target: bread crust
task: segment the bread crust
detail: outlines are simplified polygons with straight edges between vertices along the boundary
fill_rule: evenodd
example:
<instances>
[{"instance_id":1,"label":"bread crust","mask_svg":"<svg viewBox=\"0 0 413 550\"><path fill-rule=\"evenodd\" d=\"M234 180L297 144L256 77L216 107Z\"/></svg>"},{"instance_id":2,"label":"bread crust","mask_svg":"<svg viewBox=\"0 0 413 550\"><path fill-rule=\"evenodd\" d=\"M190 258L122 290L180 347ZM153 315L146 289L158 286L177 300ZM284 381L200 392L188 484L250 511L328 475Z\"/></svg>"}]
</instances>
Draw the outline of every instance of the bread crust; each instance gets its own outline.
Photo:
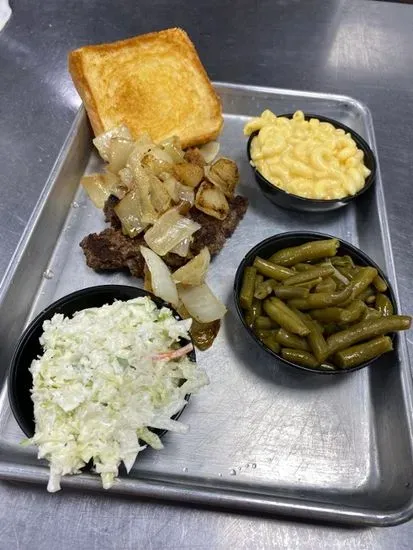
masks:
<instances>
[{"instance_id":1,"label":"bread crust","mask_svg":"<svg viewBox=\"0 0 413 550\"><path fill-rule=\"evenodd\" d=\"M180 136L183 148L200 145L216 138L220 133L223 123L221 102L210 81L193 44L185 31L179 28L174 28L138 36L116 42L82 47L69 53L68 61L70 74L87 111L95 136L122 122L130 128L135 137L143 131L148 131L156 141L174 134ZM150 101L157 94L163 94L159 110ZM111 85L117 78L115 92L110 102ZM162 68L158 75L156 63ZM147 67L141 60L148 61ZM149 75L148 82L144 79Z\"/></svg>"}]
</instances>

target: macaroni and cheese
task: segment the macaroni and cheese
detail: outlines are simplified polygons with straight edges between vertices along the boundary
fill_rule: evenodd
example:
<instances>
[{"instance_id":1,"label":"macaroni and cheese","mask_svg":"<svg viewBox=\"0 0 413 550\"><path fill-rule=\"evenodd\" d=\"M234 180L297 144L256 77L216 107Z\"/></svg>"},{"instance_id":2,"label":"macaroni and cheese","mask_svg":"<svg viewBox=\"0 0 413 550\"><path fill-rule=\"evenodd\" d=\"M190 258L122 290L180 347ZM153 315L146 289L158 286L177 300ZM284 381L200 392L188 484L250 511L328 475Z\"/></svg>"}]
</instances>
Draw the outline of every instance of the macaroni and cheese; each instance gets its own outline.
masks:
<instances>
[{"instance_id":1,"label":"macaroni and cheese","mask_svg":"<svg viewBox=\"0 0 413 550\"><path fill-rule=\"evenodd\" d=\"M260 117L254 118L245 125L244 134L249 135L258 130L257 136L253 138L250 149L251 163L269 182L288 193L311 199L337 199L356 194L364 185L370 171L364 164L363 159L364 155L350 135L342 129L335 128L332 124L313 118L307 121L302 111L296 111L291 119L277 116L269 110L265 110Z\"/></svg>"}]
</instances>

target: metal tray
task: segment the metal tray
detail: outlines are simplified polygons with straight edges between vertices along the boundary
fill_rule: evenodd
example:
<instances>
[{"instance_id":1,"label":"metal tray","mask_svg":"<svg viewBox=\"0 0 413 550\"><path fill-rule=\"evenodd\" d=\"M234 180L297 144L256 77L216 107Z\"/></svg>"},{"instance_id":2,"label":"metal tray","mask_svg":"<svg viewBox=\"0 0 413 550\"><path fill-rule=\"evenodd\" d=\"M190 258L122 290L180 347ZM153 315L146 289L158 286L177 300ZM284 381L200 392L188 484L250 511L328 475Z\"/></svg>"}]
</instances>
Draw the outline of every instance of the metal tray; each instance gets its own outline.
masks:
<instances>
[{"instance_id":1,"label":"metal tray","mask_svg":"<svg viewBox=\"0 0 413 550\"><path fill-rule=\"evenodd\" d=\"M374 192L341 210L321 215L292 213L275 207L261 195L248 165L242 129L247 118L269 108L279 113L301 109L341 121L362 135L376 151L371 115L365 106L352 98L332 95L217 83L216 88L224 103L225 125L221 140L221 153L237 160L241 173L240 193L250 197L249 213L210 268L209 281L217 294L227 302L229 310L213 348L197 356L210 375L211 385L191 400L182 417L192 427L188 435L166 434L163 452L148 450L141 454L129 476L121 479L110 493L181 501L248 511L358 524L390 525L404 521L413 515L412 402L411 374L404 334L399 337L397 351L384 357L378 365L347 376L333 377L312 375L291 370L275 362L250 341L235 314L231 293L235 271L244 254L261 239L285 230L318 230L346 239L367 252L387 273L397 291L380 170ZM6 392L6 372L16 340L32 317L52 301L76 289L103 283L142 284L124 274L97 274L87 267L79 244L84 235L104 228L102 212L95 210L78 185L82 173L99 169L99 162L92 148L91 133L84 110L79 113L0 288L0 381L3 387L0 397L0 478L46 484L48 473L46 464L36 458L35 449L19 446L23 436L11 415ZM91 473L63 480L63 488L100 491L100 480Z\"/></svg>"}]
</instances>

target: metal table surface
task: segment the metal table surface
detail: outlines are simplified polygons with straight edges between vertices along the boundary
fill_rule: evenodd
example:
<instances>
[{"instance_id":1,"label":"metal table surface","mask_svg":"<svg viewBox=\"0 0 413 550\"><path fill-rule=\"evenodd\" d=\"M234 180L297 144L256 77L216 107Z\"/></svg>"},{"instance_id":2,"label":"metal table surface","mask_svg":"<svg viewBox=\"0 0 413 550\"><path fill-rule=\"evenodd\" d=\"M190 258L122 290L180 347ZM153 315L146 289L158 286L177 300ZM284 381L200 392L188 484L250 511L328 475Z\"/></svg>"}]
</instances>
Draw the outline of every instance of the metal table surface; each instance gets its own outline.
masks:
<instances>
[{"instance_id":1,"label":"metal table surface","mask_svg":"<svg viewBox=\"0 0 413 550\"><path fill-rule=\"evenodd\" d=\"M26 0L12 0L13 16L0 36L0 189L0 277L5 270L76 113L79 102L66 69L66 51L82 44L107 41L168 27L181 26L187 30L194 41L212 79L304 90L313 90L352 95L368 104L373 114L386 196L401 301L406 312L413 311L412 275L413 267L413 187L411 183L413 156L410 149L411 117L413 109L413 6L375 1L313 0L213 0L192 2L163 0L118 3L108 0L47 0L37 3ZM159 503L66 492L48 495L45 489L2 482L0 486L0 549L51 549L166 548L211 549L226 548L351 549L399 549L412 547L413 522L387 529L353 529L223 512Z\"/></svg>"}]
</instances>

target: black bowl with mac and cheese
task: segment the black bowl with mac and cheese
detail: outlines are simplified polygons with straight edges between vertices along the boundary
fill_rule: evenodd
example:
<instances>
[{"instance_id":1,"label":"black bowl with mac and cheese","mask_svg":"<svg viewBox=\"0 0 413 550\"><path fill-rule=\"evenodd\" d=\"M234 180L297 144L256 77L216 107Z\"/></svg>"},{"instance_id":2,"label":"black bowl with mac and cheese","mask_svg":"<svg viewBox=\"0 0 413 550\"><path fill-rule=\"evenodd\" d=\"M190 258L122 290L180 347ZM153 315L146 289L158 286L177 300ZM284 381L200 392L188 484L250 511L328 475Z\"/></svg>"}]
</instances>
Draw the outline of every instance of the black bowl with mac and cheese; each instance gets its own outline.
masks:
<instances>
[{"instance_id":1,"label":"black bowl with mac and cheese","mask_svg":"<svg viewBox=\"0 0 413 550\"><path fill-rule=\"evenodd\" d=\"M371 188L376 178L376 159L370 147L362 137L347 126L339 122L323 116L299 112L300 122L314 126L327 131L323 141L312 142L305 136L301 144L296 135L290 144L284 145L291 135L267 134L265 143L257 153L256 141L263 128L257 129L250 134L247 146L247 155L257 182L266 198L278 206L291 210L311 212L324 212L339 209L359 197ZM364 170L363 182L358 181L358 189L346 171L340 174L336 167L339 163L350 167L353 163L359 171ZM292 122L297 117L297 113L282 114L276 117L268 111L264 111L274 120L287 119ZM344 142L338 151L332 153L331 143L335 140ZM341 188L337 190L332 187L336 180ZM355 169L347 168L347 172L353 170L356 177L360 177ZM254 121L262 120L257 118L250 122L253 128ZM346 189L346 177L349 181ZM282 120L282 126L287 124ZM352 150L346 144L352 145ZM329 198L319 198L324 195ZM258 160L266 157L262 162ZM290 184L295 182L295 187ZM349 159L353 154L354 158Z\"/></svg>"}]
</instances>

